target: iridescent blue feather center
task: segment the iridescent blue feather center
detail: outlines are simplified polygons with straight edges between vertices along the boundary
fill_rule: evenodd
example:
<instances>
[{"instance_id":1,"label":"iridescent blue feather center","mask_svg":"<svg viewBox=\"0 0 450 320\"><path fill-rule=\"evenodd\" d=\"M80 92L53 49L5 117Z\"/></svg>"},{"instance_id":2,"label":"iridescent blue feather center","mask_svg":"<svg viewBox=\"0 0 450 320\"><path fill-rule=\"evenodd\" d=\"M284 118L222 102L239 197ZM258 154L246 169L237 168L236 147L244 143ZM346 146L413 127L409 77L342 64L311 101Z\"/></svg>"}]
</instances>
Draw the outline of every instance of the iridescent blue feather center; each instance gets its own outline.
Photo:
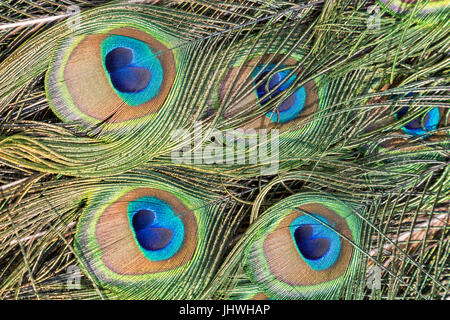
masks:
<instances>
[{"instance_id":1,"label":"iridescent blue feather center","mask_svg":"<svg viewBox=\"0 0 450 320\"><path fill-rule=\"evenodd\" d=\"M182 244L184 235L184 227L183 223L179 217L175 215L169 204L155 197L143 197L131 202L128 206L128 216L134 236L139 246L146 257L152 261L158 261L167 259L171 257L178 251Z\"/></svg>"},{"instance_id":2,"label":"iridescent blue feather center","mask_svg":"<svg viewBox=\"0 0 450 320\"><path fill-rule=\"evenodd\" d=\"M112 35L105 39L101 45L101 50L105 71L113 89L122 100L127 104L131 106L136 106L146 102L158 95L163 79L163 69L160 62L147 44L139 40L124 36Z\"/></svg>"},{"instance_id":3,"label":"iridescent blue feather center","mask_svg":"<svg viewBox=\"0 0 450 320\"><path fill-rule=\"evenodd\" d=\"M286 80L285 79L290 75L291 71L289 70L283 70L270 74L275 65L269 65L267 66L260 66L256 68L253 73L253 77L258 86L256 90L257 97L261 99L260 103L262 107L264 105L290 87L297 77L293 74ZM266 115L273 123L285 123L297 118L304 107L306 96L306 92L304 87L300 87L290 96L279 104L276 111L269 111ZM263 79L269 75L269 79L260 82L260 79ZM285 82L275 90L273 89L284 81ZM270 92L273 92L268 96L266 94ZM283 66L280 68L284 68L287 66Z\"/></svg>"},{"instance_id":4,"label":"iridescent blue feather center","mask_svg":"<svg viewBox=\"0 0 450 320\"><path fill-rule=\"evenodd\" d=\"M341 242L339 234L334 230L333 226L329 224L326 218L313 214L314 217L303 215L293 220L289 226L292 238L297 247L299 253L308 265L314 270L324 270L332 266L338 259L341 249Z\"/></svg>"}]
</instances>

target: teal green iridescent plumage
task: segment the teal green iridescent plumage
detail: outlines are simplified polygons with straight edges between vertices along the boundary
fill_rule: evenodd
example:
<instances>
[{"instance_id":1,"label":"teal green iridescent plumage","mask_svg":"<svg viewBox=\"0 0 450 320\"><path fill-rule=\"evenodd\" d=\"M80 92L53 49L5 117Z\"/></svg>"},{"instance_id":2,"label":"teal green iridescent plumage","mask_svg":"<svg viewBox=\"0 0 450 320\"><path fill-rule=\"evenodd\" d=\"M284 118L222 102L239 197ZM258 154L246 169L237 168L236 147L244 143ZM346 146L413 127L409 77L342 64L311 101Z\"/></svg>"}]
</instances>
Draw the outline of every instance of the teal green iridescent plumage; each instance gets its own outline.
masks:
<instances>
[{"instance_id":1,"label":"teal green iridescent plumage","mask_svg":"<svg viewBox=\"0 0 450 320\"><path fill-rule=\"evenodd\" d=\"M448 295L450 173L448 164L450 109L448 94L448 0L306 1L204 0L136 2L42 1L0 1L0 299L269 299L445 299ZM81 272L80 288L69 291L66 281L79 268ZM68 5L79 5L80 13L67 18Z\"/></svg>"}]
</instances>

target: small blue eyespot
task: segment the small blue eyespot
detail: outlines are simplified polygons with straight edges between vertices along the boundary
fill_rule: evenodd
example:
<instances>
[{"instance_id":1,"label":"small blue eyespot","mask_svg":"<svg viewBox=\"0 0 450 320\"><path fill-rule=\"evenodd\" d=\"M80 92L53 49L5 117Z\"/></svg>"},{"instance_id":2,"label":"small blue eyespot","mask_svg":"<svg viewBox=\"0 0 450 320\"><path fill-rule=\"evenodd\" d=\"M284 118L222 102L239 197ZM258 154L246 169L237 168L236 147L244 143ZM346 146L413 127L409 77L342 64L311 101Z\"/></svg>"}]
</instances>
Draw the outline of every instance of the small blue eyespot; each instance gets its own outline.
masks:
<instances>
[{"instance_id":1,"label":"small blue eyespot","mask_svg":"<svg viewBox=\"0 0 450 320\"><path fill-rule=\"evenodd\" d=\"M173 256L182 245L184 234L184 227L183 223L179 217L175 215L171 207L166 203L155 197L143 197L129 203L127 210L131 228L138 244L147 258L152 261L158 261L167 259Z\"/></svg>"},{"instance_id":2,"label":"small blue eyespot","mask_svg":"<svg viewBox=\"0 0 450 320\"><path fill-rule=\"evenodd\" d=\"M435 107L429 111L425 116L420 116L412 120L403 126L402 129L405 133L415 136L426 134L431 131L435 130L438 126L440 120L439 107ZM398 120L402 118L406 115L409 108L408 107L404 107L395 115ZM421 126L423 122L423 127Z\"/></svg>"},{"instance_id":3,"label":"small blue eyespot","mask_svg":"<svg viewBox=\"0 0 450 320\"><path fill-rule=\"evenodd\" d=\"M153 227L152 224L155 218L154 212L146 209L141 209L134 215L132 219L132 223L138 242L143 248L147 250L154 251L160 250L166 247L172 239L173 233L172 229L157 227Z\"/></svg>"},{"instance_id":4,"label":"small blue eyespot","mask_svg":"<svg viewBox=\"0 0 450 320\"><path fill-rule=\"evenodd\" d=\"M146 43L129 37L116 35L112 35L102 41L101 48L101 52L106 73L114 90L121 99L130 106L136 106L146 102L158 95L163 79L163 70L160 62Z\"/></svg>"},{"instance_id":5,"label":"small blue eyespot","mask_svg":"<svg viewBox=\"0 0 450 320\"><path fill-rule=\"evenodd\" d=\"M310 267L314 270L324 270L332 266L337 260L339 256L341 248L341 241L339 235L328 222L325 218L315 214L312 215L316 218L307 215L303 215L293 220L289 226L292 238L297 247L299 253ZM324 223L323 224L314 218L318 219Z\"/></svg>"},{"instance_id":6,"label":"small blue eyespot","mask_svg":"<svg viewBox=\"0 0 450 320\"><path fill-rule=\"evenodd\" d=\"M295 119L296 119L303 109L304 107L306 96L306 92L304 87L300 87L290 96L277 106L277 111L269 111L266 115L273 123L286 123ZM290 74L290 70L283 70L273 74L268 80L262 82L256 89L256 94L260 100L269 92L273 90L278 85ZM296 78L293 74L288 80L277 89L271 93L269 97L264 98L264 100L260 101L260 105L264 105L277 96L292 85ZM256 85L261 80L268 75L275 65L269 65L267 66L260 66L256 68L253 73L253 77ZM281 70L287 66L280 66ZM258 73L263 70L259 76Z\"/></svg>"}]
</instances>

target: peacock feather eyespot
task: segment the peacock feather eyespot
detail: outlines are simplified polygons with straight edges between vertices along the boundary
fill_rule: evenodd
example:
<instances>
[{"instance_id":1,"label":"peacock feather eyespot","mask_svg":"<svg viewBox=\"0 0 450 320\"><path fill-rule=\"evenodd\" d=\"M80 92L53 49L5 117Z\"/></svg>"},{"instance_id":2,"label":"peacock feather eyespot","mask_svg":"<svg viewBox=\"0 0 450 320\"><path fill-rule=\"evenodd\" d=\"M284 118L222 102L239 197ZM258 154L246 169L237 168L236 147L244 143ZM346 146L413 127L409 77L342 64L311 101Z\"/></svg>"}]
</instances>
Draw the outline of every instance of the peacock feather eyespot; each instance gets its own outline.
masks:
<instances>
[{"instance_id":1,"label":"peacock feather eyespot","mask_svg":"<svg viewBox=\"0 0 450 320\"><path fill-rule=\"evenodd\" d=\"M139 105L148 101L157 95L160 89L163 78L163 70L160 62L147 44L139 40L127 37L112 35L104 40L101 45L103 61L107 74L116 93L122 98L124 102L131 106Z\"/></svg>"},{"instance_id":2,"label":"peacock feather eyespot","mask_svg":"<svg viewBox=\"0 0 450 320\"><path fill-rule=\"evenodd\" d=\"M341 241L338 234L329 223L325 217L313 213L312 217L303 215L295 219L289 226L292 235L299 253L310 267L314 270L323 270L332 266L338 258L341 247ZM320 220L320 222L314 219Z\"/></svg>"},{"instance_id":3,"label":"peacock feather eyespot","mask_svg":"<svg viewBox=\"0 0 450 320\"><path fill-rule=\"evenodd\" d=\"M351 276L359 256L352 246L359 243L362 223L352 207L341 201L330 197L316 194L301 194L295 195L280 202L263 214L268 223L266 231L250 239L248 248L247 269L250 278L267 296L277 299L287 299L335 297Z\"/></svg>"},{"instance_id":4,"label":"peacock feather eyespot","mask_svg":"<svg viewBox=\"0 0 450 320\"><path fill-rule=\"evenodd\" d=\"M154 33L127 27L123 27L110 30L106 33L92 34L71 38L64 39L55 50L53 58L46 75L46 93L52 109L62 120L68 122L75 121L82 127L87 128L104 121L114 127L126 122L153 118L155 114L164 104L175 80L176 66L174 55L168 48L169 38Z\"/></svg>"},{"instance_id":5,"label":"peacock feather eyespot","mask_svg":"<svg viewBox=\"0 0 450 320\"><path fill-rule=\"evenodd\" d=\"M178 250L183 242L184 232L184 226L182 220L176 216L171 207L166 202L154 197L143 197L131 202L128 206L128 215L132 229L138 244L142 249L145 256L152 261L159 261L167 259L173 256Z\"/></svg>"},{"instance_id":6,"label":"peacock feather eyespot","mask_svg":"<svg viewBox=\"0 0 450 320\"><path fill-rule=\"evenodd\" d=\"M450 118L447 108L443 107L432 107L428 105L426 95L419 95L412 92L400 95L398 94L391 94L384 99L390 99L391 107L386 107L381 110L386 116L384 120L373 124L370 130L376 130L384 127L386 128L396 122L396 128L394 132L390 129L385 131L385 135L377 142L379 152L405 150L416 150L426 148L427 142L441 142L447 138L447 132L441 129L446 127ZM398 107L397 103L402 103Z\"/></svg>"},{"instance_id":7,"label":"peacock feather eyespot","mask_svg":"<svg viewBox=\"0 0 450 320\"><path fill-rule=\"evenodd\" d=\"M435 107L423 115L418 116L413 119L405 124L402 128L403 131L408 134L414 136L419 136L428 134L431 131L436 130L440 121L440 112L438 107ZM410 107L404 107L398 111L395 116L398 121L407 116L408 111Z\"/></svg>"},{"instance_id":8,"label":"peacock feather eyespot","mask_svg":"<svg viewBox=\"0 0 450 320\"><path fill-rule=\"evenodd\" d=\"M263 106L269 102L269 100L274 98L292 85L296 78L296 75L290 75L291 71L288 66L282 65L278 70L274 70L275 64L264 66L258 66L252 74L255 83L257 96L258 96L260 105ZM276 109L276 111L270 111L265 115L274 123L286 123L297 118L304 107L306 94L304 86L302 86L286 99L281 102ZM267 98L263 98L269 94ZM271 75L269 74L273 71Z\"/></svg>"},{"instance_id":9,"label":"peacock feather eyespot","mask_svg":"<svg viewBox=\"0 0 450 320\"><path fill-rule=\"evenodd\" d=\"M219 104L225 106L223 116L227 119L248 115L248 111L254 109L270 109L265 114L252 119L243 125L241 129L266 129L277 128L282 131L286 130L317 112L318 108L318 93L315 81L311 80L298 87L298 71L296 67L299 63L295 58L282 55L265 54L267 55L259 55L245 61L238 60L226 73L218 88L218 96ZM245 97L237 97L234 102L233 92L244 90L244 86L253 88ZM289 90L294 91L286 97L280 98L283 93Z\"/></svg>"},{"instance_id":10,"label":"peacock feather eyespot","mask_svg":"<svg viewBox=\"0 0 450 320\"><path fill-rule=\"evenodd\" d=\"M122 298L146 298L165 294L157 290L151 291L153 286L161 286L162 281L169 286L171 281L177 281L183 272L191 265L198 268L192 260L199 244L198 236L200 232L198 222L204 217L200 216L202 209L193 209L192 206L201 207L204 202L185 194L176 188L158 184L152 187L126 189L119 192L107 193L101 192L93 196L88 207L79 220L75 237L75 247L85 271L90 273L100 286L113 292Z\"/></svg>"}]
</instances>

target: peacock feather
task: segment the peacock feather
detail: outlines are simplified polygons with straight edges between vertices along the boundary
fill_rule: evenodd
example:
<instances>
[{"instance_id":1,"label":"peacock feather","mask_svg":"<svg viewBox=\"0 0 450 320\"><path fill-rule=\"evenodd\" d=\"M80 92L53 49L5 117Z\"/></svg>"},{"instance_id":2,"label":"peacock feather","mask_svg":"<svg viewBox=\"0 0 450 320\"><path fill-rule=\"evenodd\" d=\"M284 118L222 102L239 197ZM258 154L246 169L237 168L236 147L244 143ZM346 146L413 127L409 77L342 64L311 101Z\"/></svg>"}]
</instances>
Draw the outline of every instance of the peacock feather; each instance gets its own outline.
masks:
<instances>
[{"instance_id":1,"label":"peacock feather","mask_svg":"<svg viewBox=\"0 0 450 320\"><path fill-rule=\"evenodd\" d=\"M449 152L448 1L217 0L121 1L1 1L0 7L0 296L4 299L344 299L449 299ZM79 270L79 285L72 287L73 270Z\"/></svg>"},{"instance_id":2,"label":"peacock feather","mask_svg":"<svg viewBox=\"0 0 450 320\"><path fill-rule=\"evenodd\" d=\"M269 297L282 299L317 298L333 297L339 290L344 285L355 268L358 261L359 252L354 252L352 245L358 247L361 234L362 220L346 204L330 198L325 195L304 193L289 197L279 202L260 216L268 214L275 220L260 220L268 224L264 227L258 228L258 223L254 224L256 231L249 228L248 232L252 237L247 245L247 271L251 280ZM256 230L264 230L264 235Z\"/></svg>"},{"instance_id":3,"label":"peacock feather","mask_svg":"<svg viewBox=\"0 0 450 320\"><path fill-rule=\"evenodd\" d=\"M103 186L96 192L89 194L86 207L77 224L77 231L75 237L75 250L84 262L86 272L91 273L101 287L106 288L122 298L172 299L187 298L191 295L196 295L207 282L209 276L205 274L209 268L214 268L216 257L220 252L213 246L217 236L229 234L233 226L229 221L229 213L215 203L213 194L186 186L181 188L173 184L165 184L159 179L145 184L121 184L119 188L107 189ZM194 284L196 286L186 285L184 289L171 290L177 283ZM228 241L226 235L222 241Z\"/></svg>"}]
</instances>

